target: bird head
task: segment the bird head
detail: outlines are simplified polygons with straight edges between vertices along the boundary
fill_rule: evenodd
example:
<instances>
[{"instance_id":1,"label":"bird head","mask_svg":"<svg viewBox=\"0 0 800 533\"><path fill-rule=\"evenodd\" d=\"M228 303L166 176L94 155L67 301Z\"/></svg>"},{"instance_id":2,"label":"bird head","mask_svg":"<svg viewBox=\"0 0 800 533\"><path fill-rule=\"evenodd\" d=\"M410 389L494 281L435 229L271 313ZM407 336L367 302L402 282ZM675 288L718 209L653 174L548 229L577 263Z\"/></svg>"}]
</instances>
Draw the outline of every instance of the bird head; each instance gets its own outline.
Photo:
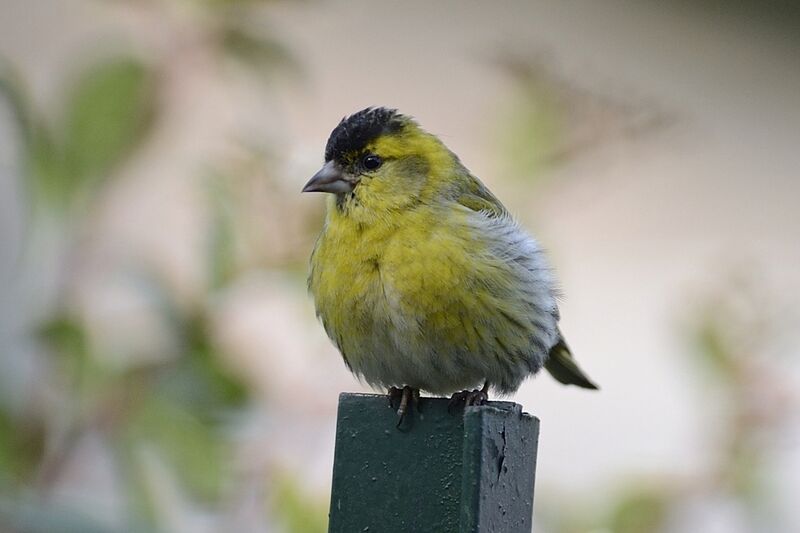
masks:
<instances>
[{"instance_id":1,"label":"bird head","mask_svg":"<svg viewBox=\"0 0 800 533\"><path fill-rule=\"evenodd\" d=\"M371 107L344 118L331 133L325 149L325 165L304 185L303 192L328 192L337 196L336 204L343 209L352 204L367 209L384 210L403 208L425 200L426 196L435 194L451 171L457 159L436 137L426 132L412 119L392 109Z\"/></svg>"}]
</instances>

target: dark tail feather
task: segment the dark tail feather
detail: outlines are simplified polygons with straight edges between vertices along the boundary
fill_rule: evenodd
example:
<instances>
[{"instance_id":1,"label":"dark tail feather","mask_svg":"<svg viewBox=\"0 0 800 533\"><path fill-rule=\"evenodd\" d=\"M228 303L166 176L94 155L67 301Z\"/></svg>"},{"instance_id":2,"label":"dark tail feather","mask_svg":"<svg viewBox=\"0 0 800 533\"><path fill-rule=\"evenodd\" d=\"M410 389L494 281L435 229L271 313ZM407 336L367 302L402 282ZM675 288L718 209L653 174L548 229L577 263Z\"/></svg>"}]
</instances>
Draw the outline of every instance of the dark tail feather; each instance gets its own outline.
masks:
<instances>
[{"instance_id":1,"label":"dark tail feather","mask_svg":"<svg viewBox=\"0 0 800 533\"><path fill-rule=\"evenodd\" d=\"M551 349L548 358L544 365L547 371L558 381L564 384L572 384L583 388L596 390L600 388L580 369L572 356L571 351L565 342L562 337Z\"/></svg>"}]
</instances>

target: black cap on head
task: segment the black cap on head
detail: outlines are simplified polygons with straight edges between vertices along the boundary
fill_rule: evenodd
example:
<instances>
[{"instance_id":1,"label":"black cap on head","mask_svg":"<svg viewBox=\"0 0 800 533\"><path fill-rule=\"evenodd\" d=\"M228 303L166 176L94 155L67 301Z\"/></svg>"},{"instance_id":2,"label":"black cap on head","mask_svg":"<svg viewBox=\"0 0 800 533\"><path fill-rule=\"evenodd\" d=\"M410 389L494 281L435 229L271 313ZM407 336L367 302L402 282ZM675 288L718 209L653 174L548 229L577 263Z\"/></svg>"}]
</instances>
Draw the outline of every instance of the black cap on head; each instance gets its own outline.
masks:
<instances>
[{"instance_id":1,"label":"black cap on head","mask_svg":"<svg viewBox=\"0 0 800 533\"><path fill-rule=\"evenodd\" d=\"M370 107L343 118L332 132L328 140L325 151L325 161L338 160L344 159L347 154L354 154L359 152L371 141L383 134L397 132L403 127L404 117L395 110L382 107Z\"/></svg>"}]
</instances>

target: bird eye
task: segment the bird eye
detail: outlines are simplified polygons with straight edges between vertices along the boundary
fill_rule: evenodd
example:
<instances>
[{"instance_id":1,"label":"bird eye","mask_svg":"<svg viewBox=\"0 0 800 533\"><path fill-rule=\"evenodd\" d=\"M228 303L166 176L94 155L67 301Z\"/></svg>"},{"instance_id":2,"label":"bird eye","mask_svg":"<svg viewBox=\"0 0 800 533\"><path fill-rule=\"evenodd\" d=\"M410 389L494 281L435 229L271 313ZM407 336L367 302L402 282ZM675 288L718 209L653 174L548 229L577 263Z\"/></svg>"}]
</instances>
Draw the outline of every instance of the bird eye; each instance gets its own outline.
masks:
<instances>
[{"instance_id":1,"label":"bird eye","mask_svg":"<svg viewBox=\"0 0 800 533\"><path fill-rule=\"evenodd\" d=\"M364 157L362 161L363 167L367 170L374 170L378 168L382 165L382 159L378 156L374 154L369 154Z\"/></svg>"}]
</instances>

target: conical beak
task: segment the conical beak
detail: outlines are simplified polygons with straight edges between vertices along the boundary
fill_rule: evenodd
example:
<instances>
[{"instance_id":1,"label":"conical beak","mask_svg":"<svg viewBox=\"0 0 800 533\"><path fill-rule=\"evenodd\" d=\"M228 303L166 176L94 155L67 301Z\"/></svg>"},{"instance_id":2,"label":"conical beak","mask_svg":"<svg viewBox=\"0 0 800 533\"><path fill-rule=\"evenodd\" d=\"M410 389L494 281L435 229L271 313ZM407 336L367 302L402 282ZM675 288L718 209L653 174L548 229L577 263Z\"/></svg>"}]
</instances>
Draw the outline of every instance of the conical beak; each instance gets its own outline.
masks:
<instances>
[{"instance_id":1,"label":"conical beak","mask_svg":"<svg viewBox=\"0 0 800 533\"><path fill-rule=\"evenodd\" d=\"M303 187L302 192L323 192L343 194L344 193L352 192L355 186L354 182L350 180L337 163L332 160L327 162Z\"/></svg>"}]
</instances>

